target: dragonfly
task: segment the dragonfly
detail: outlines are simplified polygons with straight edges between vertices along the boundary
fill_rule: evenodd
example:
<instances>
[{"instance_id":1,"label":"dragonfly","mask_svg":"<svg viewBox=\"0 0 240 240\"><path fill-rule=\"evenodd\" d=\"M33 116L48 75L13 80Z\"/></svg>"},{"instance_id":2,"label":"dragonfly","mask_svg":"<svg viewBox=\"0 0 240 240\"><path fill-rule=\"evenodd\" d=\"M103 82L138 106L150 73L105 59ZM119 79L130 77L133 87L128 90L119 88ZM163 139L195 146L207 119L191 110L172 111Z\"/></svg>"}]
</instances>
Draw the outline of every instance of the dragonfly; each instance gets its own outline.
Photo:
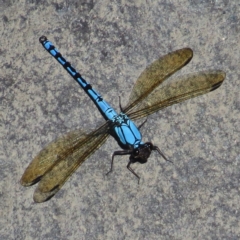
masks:
<instances>
[{"instance_id":1,"label":"dragonfly","mask_svg":"<svg viewBox=\"0 0 240 240\"><path fill-rule=\"evenodd\" d=\"M165 160L169 161L158 147L149 142L143 142L140 130L146 120L137 127L133 121L147 116L163 108L212 91L220 87L225 78L225 73L220 70L213 70L200 72L186 75L182 77L178 77L176 81L166 81L165 84L161 84L177 71L190 62L193 56L193 51L189 48L185 48L174 51L156 60L141 73L134 86L130 95L128 104L124 108L119 103L121 112L118 114L102 97L75 69L62 55L50 41L45 36L41 36L39 40L42 45L62 66L77 82L94 103L105 120L104 124L92 131L88 133L80 129L72 131L58 138L49 144L39 152L26 169L21 179L22 186L30 186L38 182L33 198L35 202L43 202L49 200L60 190L63 185L76 169L105 142L110 135L115 139L122 150L115 151L112 155L110 171L106 174L112 172L115 156L122 155L129 155L129 161L126 168L139 179L141 179L133 169L131 165L137 162L143 164L147 162L153 150L159 153Z\"/></svg>"}]
</instances>

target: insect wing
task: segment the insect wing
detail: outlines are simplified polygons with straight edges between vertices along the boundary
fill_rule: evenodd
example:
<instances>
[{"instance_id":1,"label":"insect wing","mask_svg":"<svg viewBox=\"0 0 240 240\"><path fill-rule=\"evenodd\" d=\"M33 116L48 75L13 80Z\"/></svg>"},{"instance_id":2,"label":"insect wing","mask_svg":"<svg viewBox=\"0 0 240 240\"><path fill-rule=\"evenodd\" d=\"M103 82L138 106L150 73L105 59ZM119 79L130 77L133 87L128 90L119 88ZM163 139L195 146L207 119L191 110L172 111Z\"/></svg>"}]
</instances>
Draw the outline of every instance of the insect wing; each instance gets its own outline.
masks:
<instances>
[{"instance_id":1,"label":"insect wing","mask_svg":"<svg viewBox=\"0 0 240 240\"><path fill-rule=\"evenodd\" d=\"M147 116L157 111L166 107L186 100L207 93L216 89L221 85L225 77L225 72L218 70L213 71L209 71L186 75L186 76L182 77L176 81L172 81L157 89L142 102L129 112L128 115L132 120L138 119L142 117Z\"/></svg>"},{"instance_id":2,"label":"insect wing","mask_svg":"<svg viewBox=\"0 0 240 240\"><path fill-rule=\"evenodd\" d=\"M187 48L177 50L166 55L162 57L155 61L142 72L134 86L134 87L130 95L129 101L128 105L124 108L124 112L128 114L130 110L146 97L160 84L166 79L178 70L187 64L191 59L193 55L192 49Z\"/></svg>"},{"instance_id":3,"label":"insect wing","mask_svg":"<svg viewBox=\"0 0 240 240\"><path fill-rule=\"evenodd\" d=\"M58 138L49 144L39 152L39 154L34 158L25 171L21 179L21 184L24 186L30 186L38 182L45 173L60 161L61 157L62 156L66 155L74 145L75 143L80 142L84 142L81 140L85 139L87 134L80 130L76 130L71 132L70 132L65 135Z\"/></svg>"},{"instance_id":4,"label":"insect wing","mask_svg":"<svg viewBox=\"0 0 240 240\"><path fill-rule=\"evenodd\" d=\"M88 157L97 149L104 143L108 136L108 124L106 123L101 127L91 133L87 134L79 130L71 132L64 136L51 143L45 148L35 157L26 170L21 180L22 185L27 186L31 185L35 183L40 180L40 181L34 194L34 202L43 202L48 200L56 194L56 193L70 176L84 161Z\"/></svg>"}]
</instances>

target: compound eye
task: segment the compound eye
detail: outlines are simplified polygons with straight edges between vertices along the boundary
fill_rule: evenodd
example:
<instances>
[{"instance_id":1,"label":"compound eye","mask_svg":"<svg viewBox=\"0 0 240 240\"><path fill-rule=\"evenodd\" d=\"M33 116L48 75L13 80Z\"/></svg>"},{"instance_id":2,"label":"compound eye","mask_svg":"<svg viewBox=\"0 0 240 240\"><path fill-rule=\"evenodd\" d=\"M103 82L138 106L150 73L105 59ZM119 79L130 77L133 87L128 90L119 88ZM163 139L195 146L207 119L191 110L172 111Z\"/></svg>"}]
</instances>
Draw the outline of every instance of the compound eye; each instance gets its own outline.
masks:
<instances>
[{"instance_id":1,"label":"compound eye","mask_svg":"<svg viewBox=\"0 0 240 240\"><path fill-rule=\"evenodd\" d=\"M134 157L137 157L139 154L139 149L134 149L133 153Z\"/></svg>"},{"instance_id":2,"label":"compound eye","mask_svg":"<svg viewBox=\"0 0 240 240\"><path fill-rule=\"evenodd\" d=\"M149 149L153 150L153 144L151 142L147 142L146 145Z\"/></svg>"}]
</instances>

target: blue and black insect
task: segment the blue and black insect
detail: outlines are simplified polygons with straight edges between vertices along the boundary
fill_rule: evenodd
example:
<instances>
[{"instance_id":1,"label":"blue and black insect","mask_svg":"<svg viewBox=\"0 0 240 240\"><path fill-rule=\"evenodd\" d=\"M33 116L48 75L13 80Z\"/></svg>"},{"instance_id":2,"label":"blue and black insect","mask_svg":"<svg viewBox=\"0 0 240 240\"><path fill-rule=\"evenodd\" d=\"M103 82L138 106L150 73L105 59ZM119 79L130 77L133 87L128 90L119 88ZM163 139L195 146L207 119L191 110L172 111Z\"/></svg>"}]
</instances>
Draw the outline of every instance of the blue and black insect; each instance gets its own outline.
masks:
<instances>
[{"instance_id":1,"label":"blue and black insect","mask_svg":"<svg viewBox=\"0 0 240 240\"><path fill-rule=\"evenodd\" d=\"M164 155L158 147L149 142L143 142L140 130L146 120L138 128L133 121L140 118L145 117L157 111L166 107L214 90L218 88L222 83L225 77L225 72L217 70L201 72L185 76L161 86L161 83L178 70L187 64L191 59L194 54L190 48L181 49L168 54L158 59L145 69L139 77L131 93L127 106L123 108L120 103L120 108L121 112L118 114L89 83L85 81L82 77L61 54L45 36L41 36L39 40L43 46L64 68L77 82L91 99L97 107L106 122L94 131L87 133L81 130L77 130L70 132L47 145L33 160L27 168L22 176L21 183L24 186L29 186L39 182L37 189L35 190L34 197L35 202L42 202L48 200L55 195L72 173L97 149L104 143L109 135L115 138L122 150L115 151L112 155L111 169L108 173L112 171L113 167L113 162L116 155L130 155L127 167L139 180L140 178L134 171L131 166L134 162L146 163L152 151L157 151L165 160L169 161Z\"/></svg>"}]
</instances>

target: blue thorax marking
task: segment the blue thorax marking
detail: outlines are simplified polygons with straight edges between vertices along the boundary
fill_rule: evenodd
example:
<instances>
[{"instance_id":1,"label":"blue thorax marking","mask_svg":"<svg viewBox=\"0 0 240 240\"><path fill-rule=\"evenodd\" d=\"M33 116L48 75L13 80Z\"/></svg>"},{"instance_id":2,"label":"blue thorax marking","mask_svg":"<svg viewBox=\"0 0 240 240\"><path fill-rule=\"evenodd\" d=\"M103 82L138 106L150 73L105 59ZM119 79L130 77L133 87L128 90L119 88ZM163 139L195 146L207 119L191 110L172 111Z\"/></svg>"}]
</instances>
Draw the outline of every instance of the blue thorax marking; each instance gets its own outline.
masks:
<instances>
[{"instance_id":1,"label":"blue thorax marking","mask_svg":"<svg viewBox=\"0 0 240 240\"><path fill-rule=\"evenodd\" d=\"M113 120L111 121L115 123L113 128L114 132L118 137L118 139L117 139L120 145L124 148L134 148L132 149L138 148L140 144L144 144L141 141L142 137L140 132L138 128L136 126L133 121L131 121L127 115L123 113L118 114L120 115L115 116Z\"/></svg>"},{"instance_id":2,"label":"blue thorax marking","mask_svg":"<svg viewBox=\"0 0 240 240\"><path fill-rule=\"evenodd\" d=\"M112 129L112 134L116 139L122 148L127 149L135 149L144 143L141 141L142 137L140 132L136 125L130 120L126 114L122 113L118 115L115 111L101 96L97 91L93 89L91 85L83 79L79 73L71 66L71 64L64 59L59 51L55 48L53 44L47 40L43 42L43 45L48 52L65 68L68 72L79 84L92 100L99 110L103 117L107 120L109 120L114 123Z\"/></svg>"}]
</instances>

